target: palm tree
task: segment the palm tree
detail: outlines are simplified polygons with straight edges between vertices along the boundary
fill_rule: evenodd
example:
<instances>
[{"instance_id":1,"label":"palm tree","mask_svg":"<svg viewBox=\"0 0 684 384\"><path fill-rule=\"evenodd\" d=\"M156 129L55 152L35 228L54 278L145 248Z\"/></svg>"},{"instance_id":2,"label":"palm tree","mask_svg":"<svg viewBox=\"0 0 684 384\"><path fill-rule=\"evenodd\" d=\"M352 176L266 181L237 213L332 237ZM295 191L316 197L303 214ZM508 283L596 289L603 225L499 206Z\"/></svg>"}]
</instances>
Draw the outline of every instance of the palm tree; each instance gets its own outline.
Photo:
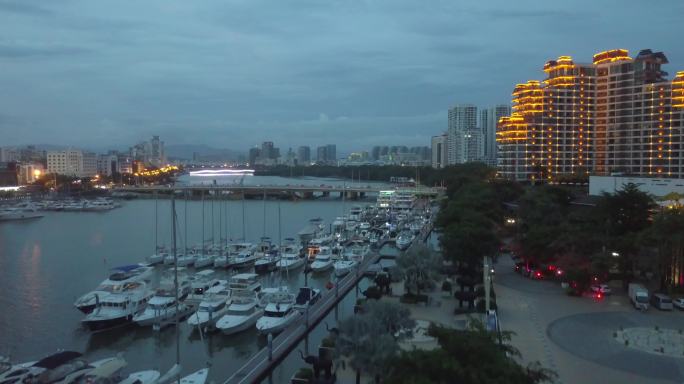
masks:
<instances>
[{"instance_id":1,"label":"palm tree","mask_svg":"<svg viewBox=\"0 0 684 384\"><path fill-rule=\"evenodd\" d=\"M419 296L421 288L426 286L434 282L441 266L442 260L438 253L433 252L427 247L423 245L417 245L397 258L397 264L405 277L404 286L408 293L415 292Z\"/></svg>"}]
</instances>

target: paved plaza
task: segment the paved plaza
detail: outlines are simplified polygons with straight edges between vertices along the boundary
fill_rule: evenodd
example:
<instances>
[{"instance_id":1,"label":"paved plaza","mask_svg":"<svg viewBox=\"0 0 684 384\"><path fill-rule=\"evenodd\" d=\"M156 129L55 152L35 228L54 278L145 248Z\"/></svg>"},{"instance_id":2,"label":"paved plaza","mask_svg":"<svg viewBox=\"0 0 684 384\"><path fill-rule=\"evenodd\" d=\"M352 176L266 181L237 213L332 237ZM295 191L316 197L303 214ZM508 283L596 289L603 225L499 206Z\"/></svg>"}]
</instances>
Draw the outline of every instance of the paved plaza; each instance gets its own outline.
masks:
<instances>
[{"instance_id":1,"label":"paved plaza","mask_svg":"<svg viewBox=\"0 0 684 384\"><path fill-rule=\"evenodd\" d=\"M586 297L571 297L566 295L557 282L535 281L513 272L513 262L504 256L496 266L495 288L502 329L516 331L512 342L522 353L522 363L538 361L544 366L555 370L559 375L558 383L598 383L602 384L623 383L684 383L684 354L678 354L679 347L669 340L668 335L682 341L679 329L684 329L684 311L662 312L652 308L645 313L634 310L621 288L615 287L616 293L599 300ZM632 340L626 343L625 338Z\"/></svg>"}]
</instances>

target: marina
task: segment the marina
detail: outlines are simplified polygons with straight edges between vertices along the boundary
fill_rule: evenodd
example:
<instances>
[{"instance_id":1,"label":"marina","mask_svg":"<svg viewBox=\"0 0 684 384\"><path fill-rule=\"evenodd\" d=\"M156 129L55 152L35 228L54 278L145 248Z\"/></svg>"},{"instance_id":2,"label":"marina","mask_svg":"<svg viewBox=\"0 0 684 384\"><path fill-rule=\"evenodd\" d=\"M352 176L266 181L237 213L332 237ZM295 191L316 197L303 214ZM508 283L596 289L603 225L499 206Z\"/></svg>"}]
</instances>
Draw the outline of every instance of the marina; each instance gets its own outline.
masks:
<instances>
[{"instance_id":1,"label":"marina","mask_svg":"<svg viewBox=\"0 0 684 384\"><path fill-rule=\"evenodd\" d=\"M162 262L173 255L170 202L167 199L125 201L120 209L112 210L106 216L82 216L74 212L47 212L44 219L29 226L15 225L0 227L0 236L10 238L13 231L27 231L32 234L31 227L45 224L60 229L55 223L70 218L74 226L80 221L90 221L88 229L84 228L87 239L98 239L87 243L86 250L69 250L71 244L62 244L54 233L35 232L34 245L14 244L15 249L32 249L32 254L18 252L21 256L14 260L13 269L27 268L24 257L38 262L41 275L56 272L42 263L50 263L64 276L76 273L71 267L93 271L81 280L91 281L90 287L78 281L78 288L72 287L69 291L73 298L67 302L83 302L92 306L92 292L89 301L80 296L94 288L100 293L96 295L95 309L86 316L85 325L100 331L92 334L73 320L73 314L56 309L61 314L44 332L57 331L45 339L56 350L60 348L83 350L91 357L124 349L136 357L139 353L146 357L133 359L142 369L170 364L174 361L166 347L175 333L164 328L171 328L177 312L184 320L179 325L182 367L198 368L219 358L223 362L211 370L210 377L220 382L256 363L248 357L262 351L268 333L276 334L278 350L277 362L284 362L276 367L273 361L255 370L260 378L266 372L276 376L290 374L294 368L287 355L307 334L312 342L323 335L314 327L329 316L334 307L336 316L349 316L356 299L346 294L362 280L366 268L380 259L379 248L371 250L371 235L374 235L378 246L392 243L392 222L395 226L410 228L410 221L397 219L397 214L378 210L374 200L355 202L352 211L344 200L300 203L276 200L207 202L208 201L176 200L176 214L178 219L176 261L186 254L195 256L194 263L176 264L183 276L190 276L189 296L177 304L167 289L166 296L158 289L171 264ZM136 282L121 292L106 288L108 279L97 284L97 275L112 274L110 264L137 261L144 265L138 268L154 268L146 282ZM287 286L291 299L259 305L255 292L264 287ZM0 345L9 346L11 355L30 357L40 353L1 335ZM111 220L131 220L136 223L123 231L106 231ZM0 316L3 324L14 322L20 311ZM268 260L271 266L252 275L258 261ZM136 302L121 312L121 302ZM335 263L350 264L338 273ZM57 241L60 248L56 253L51 243ZM150 346L154 352L152 357L144 352ZM201 265L196 264L203 256L208 260ZM60 232L68 238L67 227ZM118 327L102 332L112 324ZM20 303L8 303L19 309ZM155 266L145 267L146 260ZM237 292L250 291L254 296ZM53 305L63 305L63 299Z\"/></svg>"}]
</instances>

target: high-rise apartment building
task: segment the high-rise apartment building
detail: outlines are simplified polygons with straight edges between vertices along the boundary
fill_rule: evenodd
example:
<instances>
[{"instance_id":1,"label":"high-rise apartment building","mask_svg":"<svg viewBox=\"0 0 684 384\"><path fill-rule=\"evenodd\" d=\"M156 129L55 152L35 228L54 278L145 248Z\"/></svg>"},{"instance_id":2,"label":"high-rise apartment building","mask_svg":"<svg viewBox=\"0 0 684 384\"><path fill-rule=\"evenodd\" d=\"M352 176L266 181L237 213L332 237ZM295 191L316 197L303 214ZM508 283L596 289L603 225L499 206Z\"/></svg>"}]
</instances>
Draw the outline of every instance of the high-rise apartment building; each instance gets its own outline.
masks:
<instances>
[{"instance_id":1,"label":"high-rise apartment building","mask_svg":"<svg viewBox=\"0 0 684 384\"><path fill-rule=\"evenodd\" d=\"M53 173L70 176L81 177L91 177L97 175L97 155L94 153L71 149L60 151L49 151L47 154L47 168L48 173Z\"/></svg>"},{"instance_id":2,"label":"high-rise apartment building","mask_svg":"<svg viewBox=\"0 0 684 384\"><path fill-rule=\"evenodd\" d=\"M431 142L431 166L434 168L444 168L447 164L447 134L441 134L443 135L433 136Z\"/></svg>"},{"instance_id":3,"label":"high-rise apartment building","mask_svg":"<svg viewBox=\"0 0 684 384\"><path fill-rule=\"evenodd\" d=\"M480 137L472 131L477 131L477 107L471 104L460 104L448 110L447 152L448 164L458 164L474 160L469 159L469 154L463 149L469 147L467 143L471 137ZM479 153L476 157L482 157Z\"/></svg>"},{"instance_id":4,"label":"high-rise apartment building","mask_svg":"<svg viewBox=\"0 0 684 384\"><path fill-rule=\"evenodd\" d=\"M311 150L309 146L300 146L298 149L297 156L297 160L299 165L309 165L311 161Z\"/></svg>"},{"instance_id":5,"label":"high-rise apartment building","mask_svg":"<svg viewBox=\"0 0 684 384\"><path fill-rule=\"evenodd\" d=\"M337 165L337 158L336 145L334 144L327 144L326 147L326 152L327 160L330 164L335 165Z\"/></svg>"},{"instance_id":6,"label":"high-rise apartment building","mask_svg":"<svg viewBox=\"0 0 684 384\"><path fill-rule=\"evenodd\" d=\"M499 171L502 176L519 180L553 180L561 176L594 174L605 175L617 173L639 176L683 177L684 173L683 155L684 139L682 135L684 108L684 72L678 72L673 81L668 81L660 66L668 61L663 53L644 49L634 58L629 57L627 50L617 49L595 54L591 64L577 64L568 55L549 61L543 66L547 76L543 82L531 81L516 86L513 93L513 115L499 119L497 133Z\"/></svg>"},{"instance_id":7,"label":"high-rise apartment building","mask_svg":"<svg viewBox=\"0 0 684 384\"><path fill-rule=\"evenodd\" d=\"M497 154L496 133L497 122L504 116L510 116L511 112L511 107L507 105L496 105L496 106L480 110L480 126L482 130L483 140L483 161L490 165L496 165Z\"/></svg>"}]
</instances>

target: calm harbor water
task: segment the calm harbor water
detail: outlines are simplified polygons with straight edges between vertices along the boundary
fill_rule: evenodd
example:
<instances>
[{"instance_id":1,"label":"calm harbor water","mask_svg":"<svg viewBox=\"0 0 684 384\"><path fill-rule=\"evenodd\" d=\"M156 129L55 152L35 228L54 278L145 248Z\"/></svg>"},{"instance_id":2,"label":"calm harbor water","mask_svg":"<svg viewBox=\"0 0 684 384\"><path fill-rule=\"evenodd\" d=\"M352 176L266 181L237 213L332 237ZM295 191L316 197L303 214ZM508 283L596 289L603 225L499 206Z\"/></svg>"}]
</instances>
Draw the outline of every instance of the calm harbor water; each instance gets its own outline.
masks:
<instances>
[{"instance_id":1,"label":"calm harbor water","mask_svg":"<svg viewBox=\"0 0 684 384\"><path fill-rule=\"evenodd\" d=\"M128 370L158 369L165 372L175 361L175 331L173 327L158 332L134 326L93 334L81 327L82 314L72 306L75 298L94 288L107 276L109 268L142 261L154 251L155 243L170 245L172 234L170 200L132 200L123 202L123 207L109 212L47 212L43 219L27 222L7 222L0 225L0 354L11 354L13 361L36 360L57 349L71 349L85 353L91 359L103 358L122 352L129 363ZM244 230L245 240L257 242L264 234L277 242L279 238L294 237L313 217L320 217L327 223L346 212L353 204L368 204L373 202L311 201L214 201L206 200L204 204L204 239L241 238ZM187 373L211 364L211 378L219 384L267 342L253 330L232 336L219 334L205 335L204 340L186 324L180 324L181 363ZM202 242L202 202L177 200L178 247L193 246ZM274 383L286 382L294 371L304 364L295 351L274 374ZM301 269L281 279L294 290L304 285L304 277ZM356 298L353 292L341 303L340 316L349 316ZM310 276L308 284L323 289L331 276ZM322 325L311 336L311 353L326 331ZM250 178L251 183L274 184L271 179ZM276 283L277 276L265 277L263 283L268 286ZM330 313L327 322L334 324L334 314ZM158 223L155 230L155 215Z\"/></svg>"}]
</instances>

